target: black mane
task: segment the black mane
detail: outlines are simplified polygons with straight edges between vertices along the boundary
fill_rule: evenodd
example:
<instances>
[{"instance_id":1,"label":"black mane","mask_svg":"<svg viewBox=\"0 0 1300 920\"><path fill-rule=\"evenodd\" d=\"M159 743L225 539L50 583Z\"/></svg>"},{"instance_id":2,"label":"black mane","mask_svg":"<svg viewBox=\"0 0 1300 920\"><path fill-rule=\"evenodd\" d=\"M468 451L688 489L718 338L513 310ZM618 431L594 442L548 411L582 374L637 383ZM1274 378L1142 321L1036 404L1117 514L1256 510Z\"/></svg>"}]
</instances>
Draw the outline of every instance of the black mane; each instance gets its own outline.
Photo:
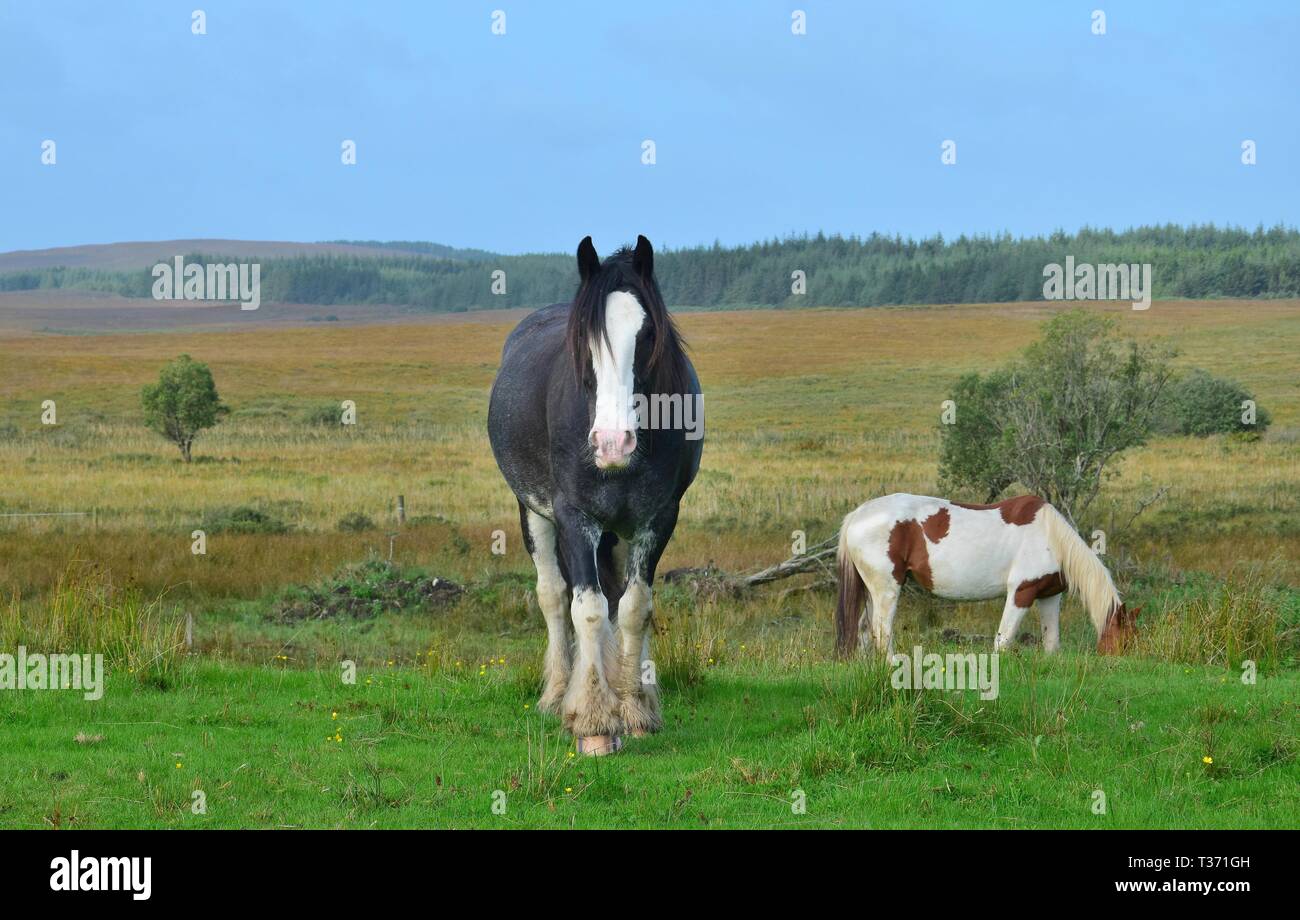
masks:
<instances>
[{"instance_id":1,"label":"black mane","mask_svg":"<svg viewBox=\"0 0 1300 920\"><path fill-rule=\"evenodd\" d=\"M608 296L617 291L628 291L640 302L650 321L652 348L645 368L636 368L638 375L649 383L651 394L687 393L688 382L685 343L669 313L652 270L645 276L638 269L635 250L625 245L603 261L595 272L582 281L574 297L568 321L567 346L576 376L580 377L590 365L590 344L598 337L608 343L608 335L605 325L605 307Z\"/></svg>"}]
</instances>

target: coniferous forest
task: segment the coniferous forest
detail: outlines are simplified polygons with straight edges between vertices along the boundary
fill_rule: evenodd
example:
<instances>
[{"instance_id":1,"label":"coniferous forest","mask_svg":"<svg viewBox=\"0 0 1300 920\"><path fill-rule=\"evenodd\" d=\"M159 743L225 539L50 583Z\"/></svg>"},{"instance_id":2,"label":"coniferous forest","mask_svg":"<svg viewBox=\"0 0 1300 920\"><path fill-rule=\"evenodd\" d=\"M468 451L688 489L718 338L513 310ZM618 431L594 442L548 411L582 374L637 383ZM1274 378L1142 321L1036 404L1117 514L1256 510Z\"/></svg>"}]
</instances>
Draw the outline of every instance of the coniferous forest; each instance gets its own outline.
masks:
<instances>
[{"instance_id":1,"label":"coniferous forest","mask_svg":"<svg viewBox=\"0 0 1300 920\"><path fill-rule=\"evenodd\" d=\"M714 246L658 250L655 267L667 302L674 307L801 306L857 306L999 302L1043 299L1044 267L1072 256L1077 264L1150 264L1156 298L1275 298L1300 296L1300 231L1284 227L1245 229L1165 225L1117 231L1090 229L1041 237L982 236L917 240L873 233L869 236L798 236L734 247ZM438 312L544 305L572 297L576 279L572 254L497 255L479 250L459 250L433 243L366 243L377 255L315 255L261 260L262 302L329 304L391 304ZM0 291L63 289L110 292L129 297L150 297L154 281L149 268L125 271L57 267L0 274ZM185 262L241 261L218 253L188 253ZM796 293L797 272L803 272L804 293Z\"/></svg>"}]
</instances>

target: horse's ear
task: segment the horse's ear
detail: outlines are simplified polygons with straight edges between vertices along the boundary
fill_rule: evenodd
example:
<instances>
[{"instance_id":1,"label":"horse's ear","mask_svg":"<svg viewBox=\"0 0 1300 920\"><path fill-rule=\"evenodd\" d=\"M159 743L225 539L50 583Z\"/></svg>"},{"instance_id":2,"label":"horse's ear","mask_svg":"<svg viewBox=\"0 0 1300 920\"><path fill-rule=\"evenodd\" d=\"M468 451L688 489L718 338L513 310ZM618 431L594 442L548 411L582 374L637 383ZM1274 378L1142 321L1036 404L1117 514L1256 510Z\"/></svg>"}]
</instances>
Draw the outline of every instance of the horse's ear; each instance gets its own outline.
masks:
<instances>
[{"instance_id":1,"label":"horse's ear","mask_svg":"<svg viewBox=\"0 0 1300 920\"><path fill-rule=\"evenodd\" d=\"M585 236L577 248L577 259L580 279L585 283L599 271L600 261L590 236Z\"/></svg>"},{"instance_id":2,"label":"horse's ear","mask_svg":"<svg viewBox=\"0 0 1300 920\"><path fill-rule=\"evenodd\" d=\"M1137 617L1141 609L1140 607L1128 608L1127 605L1121 605L1117 610L1115 614L1115 622L1118 627L1123 628L1130 629L1135 627Z\"/></svg>"},{"instance_id":3,"label":"horse's ear","mask_svg":"<svg viewBox=\"0 0 1300 920\"><path fill-rule=\"evenodd\" d=\"M654 262L654 255L651 243L644 235L638 235L633 258L633 266L639 276L645 279L653 278Z\"/></svg>"}]
</instances>

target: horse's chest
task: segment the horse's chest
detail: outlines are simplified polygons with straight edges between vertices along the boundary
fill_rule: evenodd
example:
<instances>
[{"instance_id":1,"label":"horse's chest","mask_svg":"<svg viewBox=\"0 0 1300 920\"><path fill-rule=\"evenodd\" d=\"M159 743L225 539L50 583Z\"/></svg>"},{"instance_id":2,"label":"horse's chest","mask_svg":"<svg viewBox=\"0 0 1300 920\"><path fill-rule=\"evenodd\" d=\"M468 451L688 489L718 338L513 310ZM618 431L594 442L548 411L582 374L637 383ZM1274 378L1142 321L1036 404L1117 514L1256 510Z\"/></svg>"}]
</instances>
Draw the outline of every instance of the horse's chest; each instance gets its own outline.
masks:
<instances>
[{"instance_id":1,"label":"horse's chest","mask_svg":"<svg viewBox=\"0 0 1300 920\"><path fill-rule=\"evenodd\" d=\"M656 514L662 501L663 490L649 488L644 482L615 481L591 488L585 495L582 502L583 509L605 530L629 538Z\"/></svg>"}]
</instances>

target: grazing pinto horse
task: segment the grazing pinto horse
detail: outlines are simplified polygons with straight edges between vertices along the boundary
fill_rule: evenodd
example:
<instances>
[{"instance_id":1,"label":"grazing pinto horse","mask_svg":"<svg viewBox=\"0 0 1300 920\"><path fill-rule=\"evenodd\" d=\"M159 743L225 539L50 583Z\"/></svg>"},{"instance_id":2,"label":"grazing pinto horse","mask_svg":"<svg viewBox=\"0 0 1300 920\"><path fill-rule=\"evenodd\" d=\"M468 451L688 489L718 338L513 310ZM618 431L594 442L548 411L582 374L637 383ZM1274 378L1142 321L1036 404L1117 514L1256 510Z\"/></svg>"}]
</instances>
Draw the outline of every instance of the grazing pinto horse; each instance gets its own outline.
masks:
<instances>
[{"instance_id":1,"label":"grazing pinto horse","mask_svg":"<svg viewBox=\"0 0 1300 920\"><path fill-rule=\"evenodd\" d=\"M524 543L537 568L537 596L548 630L544 688L538 708L560 714L582 753L605 754L619 749L623 730L636 734L659 730L662 721L649 648L653 577L659 560L675 528L680 500L699 470L703 430L699 383L654 278L652 244L641 235L634 250L623 248L601 263L589 236L581 241L577 253L580 286L572 304L558 303L528 315L508 337L490 399L488 430L495 459L518 501ZM646 428L645 405L677 407L678 419ZM627 550L621 578L613 551L621 538Z\"/></svg>"},{"instance_id":2,"label":"grazing pinto horse","mask_svg":"<svg viewBox=\"0 0 1300 920\"><path fill-rule=\"evenodd\" d=\"M837 650L847 656L858 643L861 625L869 624L877 649L892 654L892 627L901 586L909 574L923 588L940 597L956 600L985 600L1006 595L1005 607L993 646L1002 651L1013 642L1021 619L1036 601L1045 652L1059 648L1059 615L1063 591L1077 592L1098 634L1098 651L1104 654L1120 652L1136 632L1135 621L1140 608L1126 610L1104 565L1059 512L1039 497L1025 495L987 506L899 493L868 501L845 517L840 532L838 553L840 589L836 620Z\"/></svg>"}]
</instances>

